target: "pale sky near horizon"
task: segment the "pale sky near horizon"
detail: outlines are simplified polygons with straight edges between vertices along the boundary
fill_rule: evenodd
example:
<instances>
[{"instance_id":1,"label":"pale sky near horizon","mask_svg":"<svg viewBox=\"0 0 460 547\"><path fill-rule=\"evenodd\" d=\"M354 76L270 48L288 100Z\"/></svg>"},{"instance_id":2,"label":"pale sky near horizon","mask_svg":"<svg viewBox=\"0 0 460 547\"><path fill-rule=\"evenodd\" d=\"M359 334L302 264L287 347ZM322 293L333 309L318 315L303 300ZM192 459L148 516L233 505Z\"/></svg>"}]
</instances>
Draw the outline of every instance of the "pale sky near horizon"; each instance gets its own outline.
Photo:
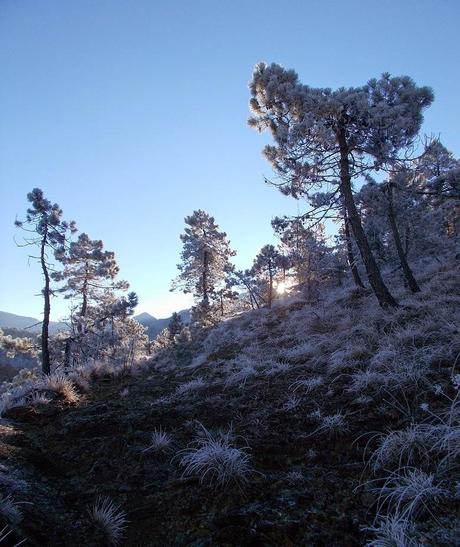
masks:
<instances>
[{"instance_id":1,"label":"pale sky near horizon","mask_svg":"<svg viewBox=\"0 0 460 547\"><path fill-rule=\"evenodd\" d=\"M36 317L41 316L41 277L37 264L28 265L27 250L15 247L14 237L21 239L13 224L16 216L23 217L27 207L26 194L34 187L41 187L50 200L60 203L66 219L75 219L81 231L104 241L107 249L115 251L123 277L140 296L139 312L146 311L160 318L191 304L187 296L168 292L179 258L184 217L200 207L213 215L237 251L236 265L247 268L262 245L274 241L269 221L276 215L297 213L297 203L264 184L263 175L271 177L271 169L260 153L268 139L247 127L249 93L247 88L253 66L262 59L296 69L305 84L324 87L357 86L384 72L409 75L419 84L433 87L436 102L426 111L423 132L436 134L456 156L460 156L459 110L460 66L458 31L460 8L459 0L360 0L234 1L76 0L0 0L0 68L3 82L0 91L0 237L2 260L0 272L0 310ZM55 320L65 315L67 302L55 298L52 311Z\"/></svg>"}]
</instances>

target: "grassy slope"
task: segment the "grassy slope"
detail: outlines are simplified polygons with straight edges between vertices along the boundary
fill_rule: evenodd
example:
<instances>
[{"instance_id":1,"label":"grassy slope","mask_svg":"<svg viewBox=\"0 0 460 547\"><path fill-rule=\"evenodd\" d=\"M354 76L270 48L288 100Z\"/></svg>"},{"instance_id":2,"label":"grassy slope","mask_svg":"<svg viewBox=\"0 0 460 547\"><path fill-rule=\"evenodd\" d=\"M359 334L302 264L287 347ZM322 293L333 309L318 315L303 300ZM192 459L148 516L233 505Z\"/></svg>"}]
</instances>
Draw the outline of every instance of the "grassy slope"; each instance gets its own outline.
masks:
<instances>
[{"instance_id":1,"label":"grassy slope","mask_svg":"<svg viewBox=\"0 0 460 547\"><path fill-rule=\"evenodd\" d=\"M22 497L34 505L25 505L22 532L30 538L27 545L100 545L96 530L92 529L85 511L98 494L108 495L126 510L129 522L124 546L173 545L298 545L333 546L364 545L367 536L360 528L373 520L375 497L359 483L375 478L365 466L366 446L372 432L403 428L411 423L428 420L420 405L427 402L432 413L445 409L445 398L430 388L438 383L448 395L452 368L459 348L454 309L458 307L458 288L454 271L447 268L425 277L423 294L413 297L400 294L402 309L387 313L377 309L371 296L358 297L348 290L338 291L314 309L297 302L286 303L271 311L252 312L227 322L208 336L204 352L188 367L175 367L166 356L158 358L147 377L99 380L77 407L57 401L37 409L18 408L10 412L11 424L3 426L2 463L22 470L34 491ZM202 424L211 431L232 428L235 446L247 447L255 471L244 490L235 485L215 489L193 477L183 477L175 452L187 446L199 432ZM374 384L352 391L353 374L358 371L391 369L398 361L426 368L420 381L383 387ZM451 545L456 507L447 496L435 508L436 521L421 518L417 535L429 545ZM167 454L143 453L152 431L160 426L174 436L174 450ZM321 417L342 413L345 423L334 431L321 430ZM195 378L203 378L205 386L176 395L175 388ZM319 377L323 383L310 390L304 386L294 390L293 382Z\"/></svg>"}]
</instances>

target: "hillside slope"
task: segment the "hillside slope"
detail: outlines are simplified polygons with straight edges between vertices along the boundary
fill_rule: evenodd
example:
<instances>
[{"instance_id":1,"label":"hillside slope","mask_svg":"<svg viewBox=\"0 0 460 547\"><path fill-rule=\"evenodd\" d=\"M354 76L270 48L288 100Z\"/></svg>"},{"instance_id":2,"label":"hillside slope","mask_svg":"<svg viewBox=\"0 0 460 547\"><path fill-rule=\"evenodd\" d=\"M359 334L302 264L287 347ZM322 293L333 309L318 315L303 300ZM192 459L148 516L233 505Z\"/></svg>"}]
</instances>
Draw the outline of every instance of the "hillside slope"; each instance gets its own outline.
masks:
<instances>
[{"instance_id":1,"label":"hillside slope","mask_svg":"<svg viewBox=\"0 0 460 547\"><path fill-rule=\"evenodd\" d=\"M13 329L24 330L25 333L33 334L41 333L42 323L39 319L14 314L8 312L0 311L0 328L5 329ZM51 334L55 334L68 328L66 324L61 322L50 321L49 328Z\"/></svg>"},{"instance_id":2,"label":"hillside slope","mask_svg":"<svg viewBox=\"0 0 460 547\"><path fill-rule=\"evenodd\" d=\"M458 327L459 281L453 266L424 273L422 294L411 296L399 291L400 308L389 313L377 308L371 296L348 289L338 289L313 308L301 300L291 300L271 310L257 310L228 320L209 333L200 352L189 366L177 366L166 351L133 374L99 371L89 390L80 381L81 399L67 402L62 394L47 404L13 406L4 413L0 462L16 476L15 499L22 501L23 520L15 528L18 538L28 537L27 545L44 546L104 545L103 537L88 517L88 509L99 495L108 496L127 513L128 522L121 546L195 545L345 546L364 545L380 533L370 530L376 513L390 515L394 498L382 498L382 487L392 488L389 476L415 468L432 479L438 490L423 491L411 518L416 527L404 523L398 545L455 545L459 471L449 460L458 453L458 380L455 367L460 347ZM217 445L239 465L226 469L228 481L216 486L216 467L205 473L187 468L184 450L213 449ZM385 443L389 431L405 432L418 431L418 438L399 443ZM154 431L169 433L171 442L151 446ZM455 446L440 444L448 433ZM407 494L399 503L403 510L411 499ZM226 465L221 457L217 465L219 473Z\"/></svg>"}]
</instances>

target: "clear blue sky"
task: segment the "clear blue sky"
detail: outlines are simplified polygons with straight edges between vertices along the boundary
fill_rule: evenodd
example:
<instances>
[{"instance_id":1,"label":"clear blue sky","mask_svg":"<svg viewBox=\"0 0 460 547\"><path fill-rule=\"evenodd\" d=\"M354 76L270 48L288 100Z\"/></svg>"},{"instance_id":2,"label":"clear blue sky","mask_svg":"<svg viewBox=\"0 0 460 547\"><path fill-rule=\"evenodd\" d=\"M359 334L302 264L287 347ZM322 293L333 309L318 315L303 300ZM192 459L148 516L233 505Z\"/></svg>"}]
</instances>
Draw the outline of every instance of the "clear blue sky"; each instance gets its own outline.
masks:
<instances>
[{"instance_id":1,"label":"clear blue sky","mask_svg":"<svg viewBox=\"0 0 460 547\"><path fill-rule=\"evenodd\" d=\"M248 83L254 63L264 60L296 69L306 84L331 87L360 85L383 72L411 75L418 83L433 87L436 101L426 114L424 132L440 134L444 144L458 156L460 152L459 112L460 66L458 27L460 8L459 0L362 0L358 1L181 0L0 0L0 185L1 257L0 310L39 317L41 277L36 265L27 266L27 250L15 248L13 220L25 212L27 192L37 185L92 237L103 239L107 248L116 252L122 275L140 295L141 309L162 317L187 303L169 293L170 280L176 273L184 216L201 207L215 216L238 252L237 264L247 267L260 247L273 239L269 222L274 215L296 213L297 203L263 184L263 175L271 176L270 168L260 155L267 138L247 128ZM53 318L65 315L65 304L56 300Z\"/></svg>"}]
</instances>

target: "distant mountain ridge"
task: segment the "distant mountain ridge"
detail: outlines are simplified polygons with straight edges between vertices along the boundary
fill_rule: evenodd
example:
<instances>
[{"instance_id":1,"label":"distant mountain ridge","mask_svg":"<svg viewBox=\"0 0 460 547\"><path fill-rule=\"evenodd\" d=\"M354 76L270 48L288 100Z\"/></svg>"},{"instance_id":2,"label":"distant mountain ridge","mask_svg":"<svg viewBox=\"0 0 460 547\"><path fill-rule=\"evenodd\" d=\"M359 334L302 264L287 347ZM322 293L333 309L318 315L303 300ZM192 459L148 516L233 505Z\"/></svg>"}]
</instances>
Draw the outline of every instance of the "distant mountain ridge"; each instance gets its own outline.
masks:
<instances>
[{"instance_id":1,"label":"distant mountain ridge","mask_svg":"<svg viewBox=\"0 0 460 547\"><path fill-rule=\"evenodd\" d=\"M0 311L0 328L12 328L36 334L41 332L42 321L38 319L30 317L17 315L9 312ZM53 334L67 329L67 325L62 322L58 322L50 321L50 333Z\"/></svg>"},{"instance_id":2,"label":"distant mountain ridge","mask_svg":"<svg viewBox=\"0 0 460 547\"><path fill-rule=\"evenodd\" d=\"M35 334L41 332L41 321L35 318L13 314L8 312L0 311L0 328L11 328L28 332ZM133 317L134 319L147 328L147 332L150 339L154 339L163 329L167 327L172 317L158 319L145 312ZM58 322L50 321L50 333L54 334L67 329L67 325L62 322ZM178 312L185 323L190 320L190 310L186 309Z\"/></svg>"}]
</instances>

